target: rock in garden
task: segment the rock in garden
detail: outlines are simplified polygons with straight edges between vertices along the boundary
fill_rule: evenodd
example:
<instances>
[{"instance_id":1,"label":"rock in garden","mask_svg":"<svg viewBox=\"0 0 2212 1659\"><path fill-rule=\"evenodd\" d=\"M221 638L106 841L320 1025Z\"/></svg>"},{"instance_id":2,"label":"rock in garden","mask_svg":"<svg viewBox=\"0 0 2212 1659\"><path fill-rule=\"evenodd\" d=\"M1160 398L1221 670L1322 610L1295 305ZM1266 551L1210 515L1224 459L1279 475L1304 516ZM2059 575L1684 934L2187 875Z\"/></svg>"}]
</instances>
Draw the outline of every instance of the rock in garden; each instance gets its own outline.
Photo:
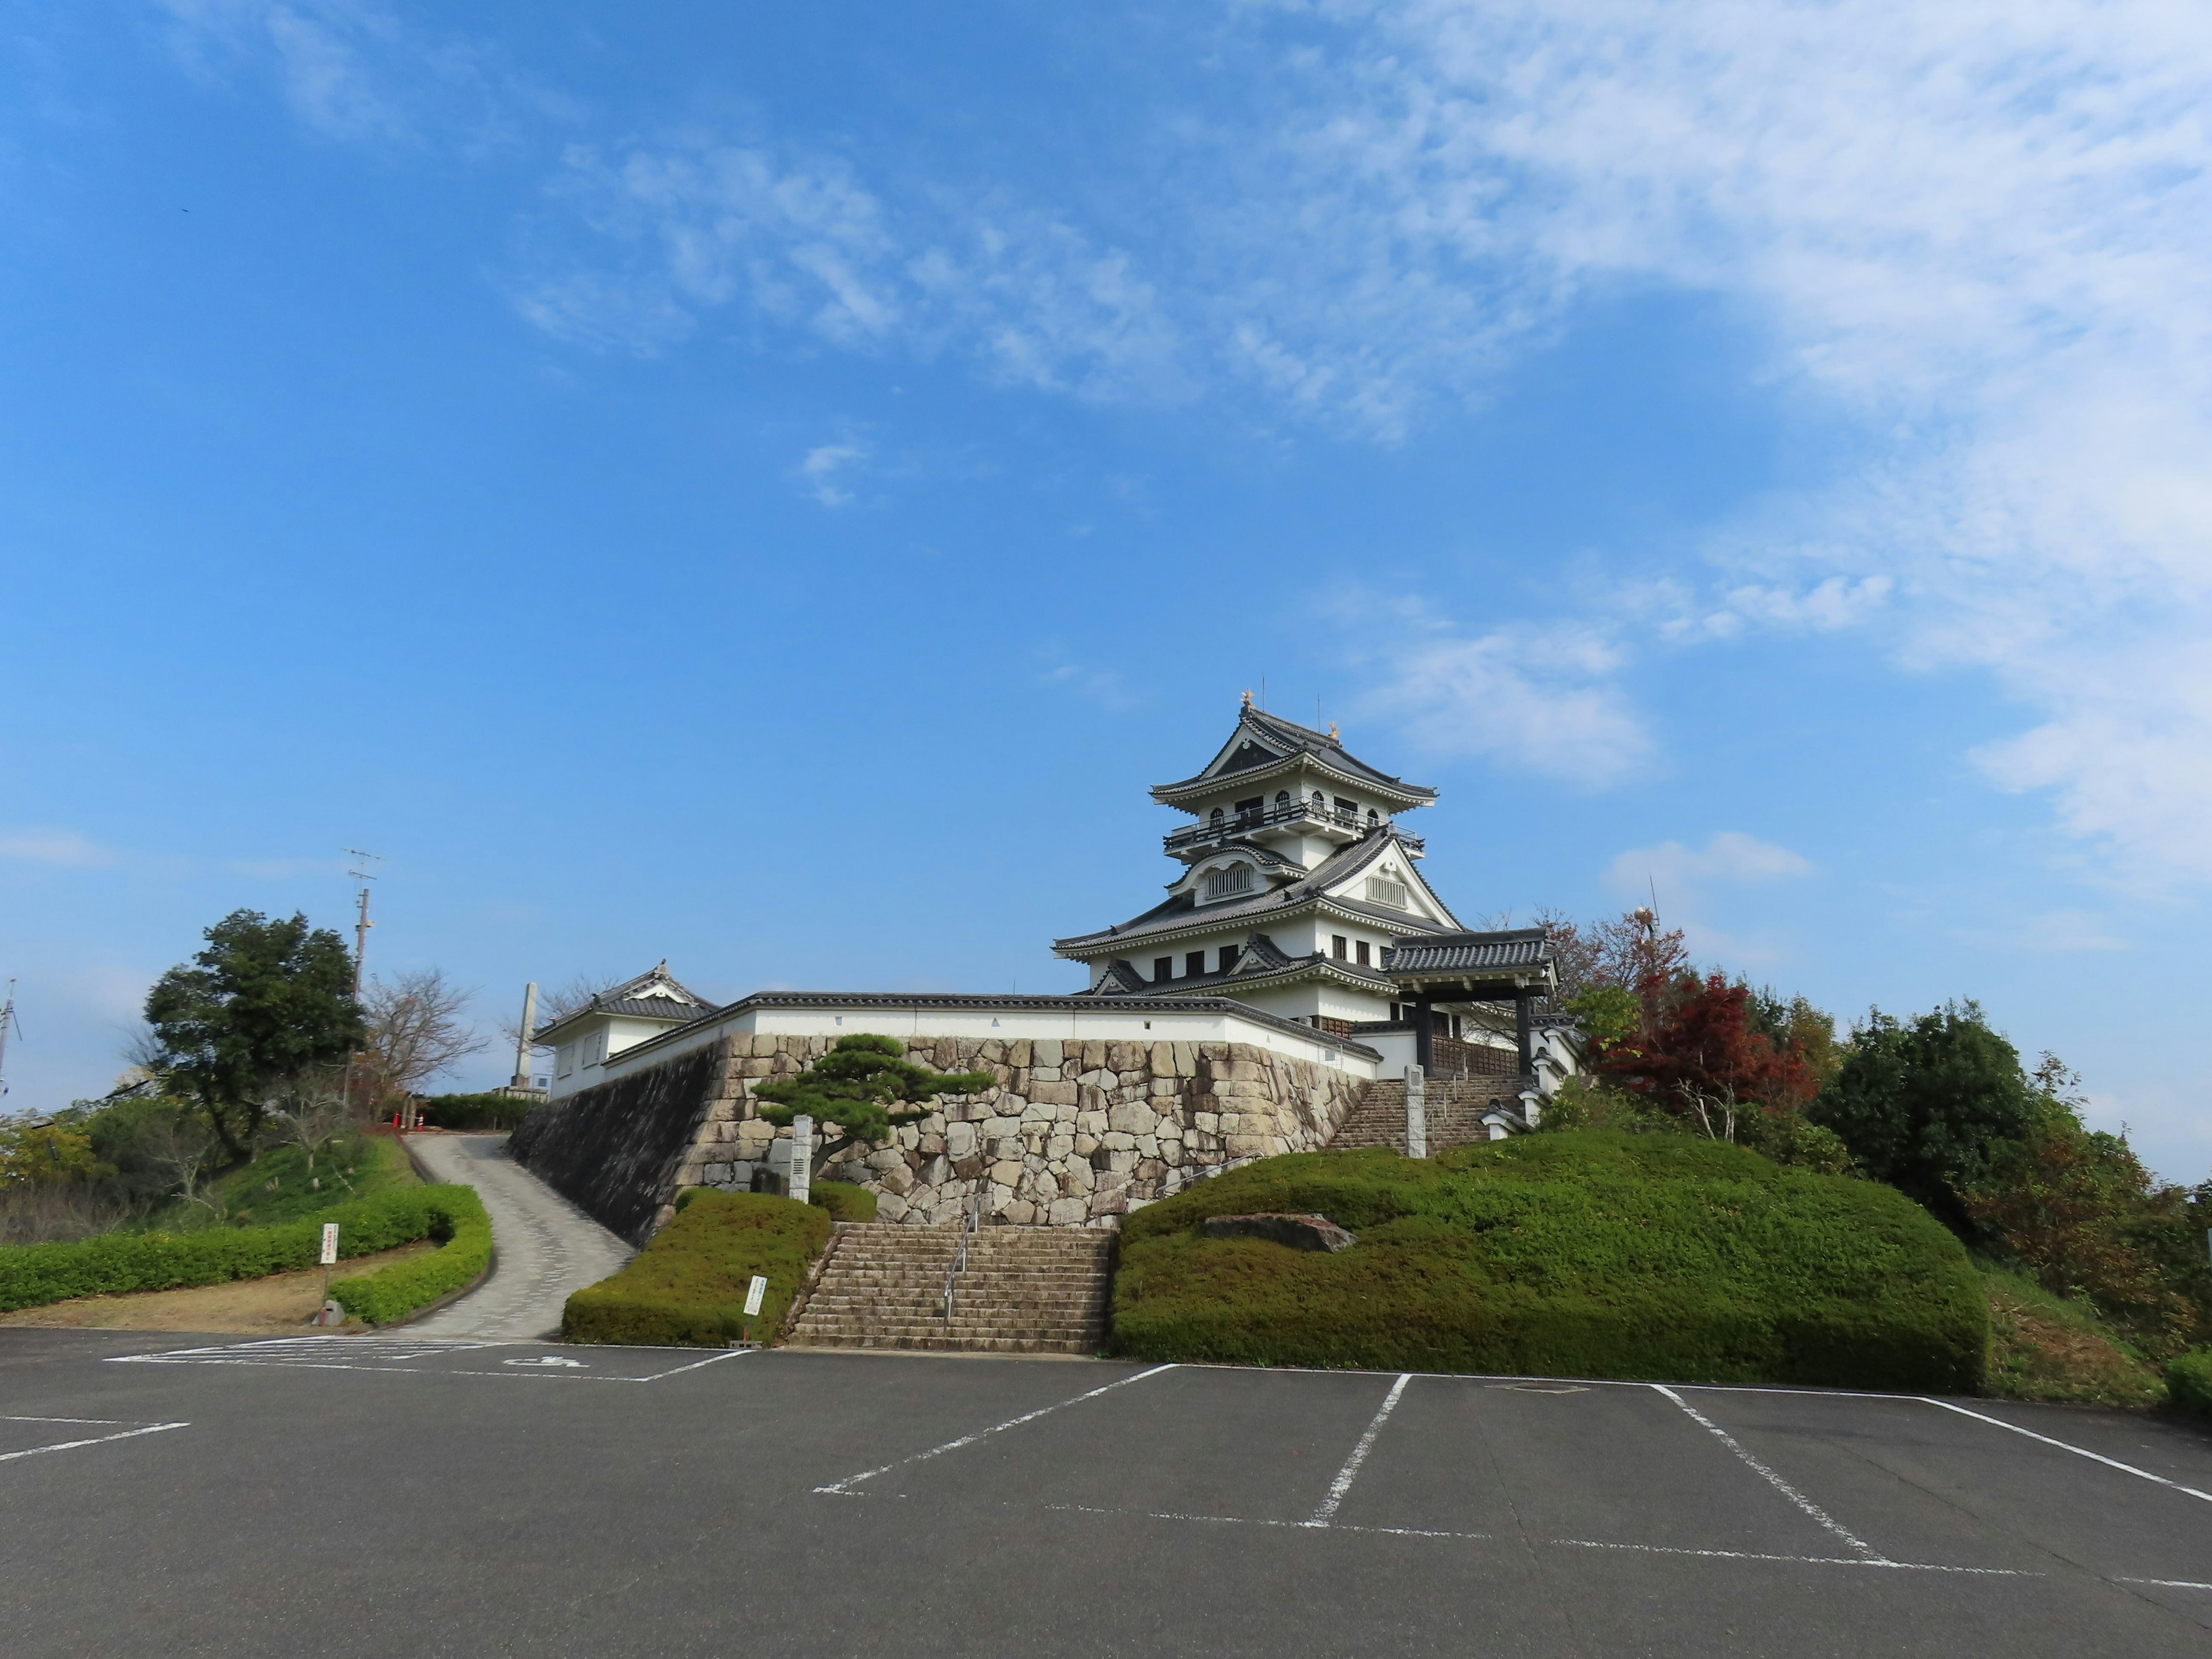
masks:
<instances>
[{"instance_id":1,"label":"rock in garden","mask_svg":"<svg viewBox=\"0 0 2212 1659\"><path fill-rule=\"evenodd\" d=\"M1207 1218L1203 1223L1203 1234L1209 1238L1253 1237L1266 1239L1300 1250L1336 1252L1354 1245L1357 1237L1319 1213L1265 1212Z\"/></svg>"}]
</instances>

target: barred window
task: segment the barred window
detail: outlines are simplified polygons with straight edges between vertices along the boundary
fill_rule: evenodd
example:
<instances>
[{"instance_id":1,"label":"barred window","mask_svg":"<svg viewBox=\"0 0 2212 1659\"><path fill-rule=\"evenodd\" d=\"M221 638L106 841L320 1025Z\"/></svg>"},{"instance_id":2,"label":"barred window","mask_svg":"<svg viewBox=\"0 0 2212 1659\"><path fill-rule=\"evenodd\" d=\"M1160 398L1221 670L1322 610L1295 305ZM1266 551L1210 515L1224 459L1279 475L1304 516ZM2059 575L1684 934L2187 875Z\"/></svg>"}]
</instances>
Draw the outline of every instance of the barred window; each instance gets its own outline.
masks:
<instances>
[{"instance_id":1,"label":"barred window","mask_svg":"<svg viewBox=\"0 0 2212 1659\"><path fill-rule=\"evenodd\" d=\"M1409 907L1409 890L1404 884L1385 877L1376 876L1369 878L1365 885L1366 898L1370 902L1403 910Z\"/></svg>"},{"instance_id":2,"label":"barred window","mask_svg":"<svg viewBox=\"0 0 2212 1659\"><path fill-rule=\"evenodd\" d=\"M1253 869L1249 864L1239 863L1209 872L1205 883L1205 897L1209 901L1249 893L1253 890Z\"/></svg>"}]
</instances>

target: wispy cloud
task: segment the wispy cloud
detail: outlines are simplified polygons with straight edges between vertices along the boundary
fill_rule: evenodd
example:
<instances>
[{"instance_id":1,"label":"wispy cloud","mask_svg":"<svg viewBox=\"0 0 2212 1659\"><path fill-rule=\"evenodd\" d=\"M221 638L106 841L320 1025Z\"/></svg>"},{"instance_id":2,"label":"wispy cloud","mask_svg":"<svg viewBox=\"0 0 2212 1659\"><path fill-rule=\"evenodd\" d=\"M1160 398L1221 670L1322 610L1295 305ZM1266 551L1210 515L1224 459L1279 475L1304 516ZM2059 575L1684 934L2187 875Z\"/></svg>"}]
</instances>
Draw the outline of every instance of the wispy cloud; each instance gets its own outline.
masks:
<instances>
[{"instance_id":1,"label":"wispy cloud","mask_svg":"<svg viewBox=\"0 0 2212 1659\"><path fill-rule=\"evenodd\" d=\"M800 464L799 473L813 497L823 507L836 508L849 504L853 498L849 491L839 487L834 480L866 459L866 450L854 443L839 443L819 446L809 451Z\"/></svg>"},{"instance_id":2,"label":"wispy cloud","mask_svg":"<svg viewBox=\"0 0 2212 1659\"><path fill-rule=\"evenodd\" d=\"M1363 713L1395 720L1422 745L1439 754L1479 757L1584 788L1602 788L1644 771L1656 757L1656 743L1615 678L1626 659L1620 646L1597 629L1565 624L1499 629L1473 637L1432 635L1387 653L1380 685L1360 701Z\"/></svg>"},{"instance_id":3,"label":"wispy cloud","mask_svg":"<svg viewBox=\"0 0 2212 1659\"><path fill-rule=\"evenodd\" d=\"M25 829L0 832L0 860L63 867L94 868L109 866L117 862L116 855L75 830L63 829Z\"/></svg>"},{"instance_id":4,"label":"wispy cloud","mask_svg":"<svg viewBox=\"0 0 2212 1659\"><path fill-rule=\"evenodd\" d=\"M1775 962L1783 953L1761 928L1746 933L1723 930L1711 921L1715 910L1730 908L1726 890L1808 876L1814 866L1796 852L1738 830L1714 833L1700 848L1674 841L1624 851L1613 860L1606 872L1607 885L1625 898L1638 902L1652 896L1665 925L1681 927L1692 951L1738 964L1759 965Z\"/></svg>"},{"instance_id":5,"label":"wispy cloud","mask_svg":"<svg viewBox=\"0 0 2212 1659\"><path fill-rule=\"evenodd\" d=\"M1038 676L1039 684L1067 692L1106 711L1119 713L1135 707L1138 701L1125 676L1116 670L1063 662Z\"/></svg>"},{"instance_id":6,"label":"wispy cloud","mask_svg":"<svg viewBox=\"0 0 2212 1659\"><path fill-rule=\"evenodd\" d=\"M580 261L550 266L517 283L516 304L528 319L563 337L651 351L693 330L702 317L728 310L803 331L837 348L929 357L964 351L991 380L1081 396L1173 395L1181 385L1175 332L1126 252L1099 246L1060 218L985 197L962 200L948 191L908 191L892 204L842 158L726 143L707 133L620 147L571 146L553 189L604 241Z\"/></svg>"}]
</instances>

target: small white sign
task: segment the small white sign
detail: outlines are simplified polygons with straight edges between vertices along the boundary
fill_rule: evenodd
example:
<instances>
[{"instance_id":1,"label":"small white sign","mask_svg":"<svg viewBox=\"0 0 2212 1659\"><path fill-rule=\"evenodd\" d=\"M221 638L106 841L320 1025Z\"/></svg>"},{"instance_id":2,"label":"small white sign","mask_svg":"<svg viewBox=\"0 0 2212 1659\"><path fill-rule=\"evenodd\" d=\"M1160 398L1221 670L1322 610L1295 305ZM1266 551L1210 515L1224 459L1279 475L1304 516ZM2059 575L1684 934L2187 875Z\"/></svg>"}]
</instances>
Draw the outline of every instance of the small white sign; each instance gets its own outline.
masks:
<instances>
[{"instance_id":1,"label":"small white sign","mask_svg":"<svg viewBox=\"0 0 2212 1659\"><path fill-rule=\"evenodd\" d=\"M331 1222L322 1227L319 1265L328 1266L335 1264L337 1260L339 1225Z\"/></svg>"},{"instance_id":2,"label":"small white sign","mask_svg":"<svg viewBox=\"0 0 2212 1659\"><path fill-rule=\"evenodd\" d=\"M765 1276L755 1275L751 1278L744 1307L744 1316L749 1318L757 1316L761 1310L768 1283Z\"/></svg>"}]
</instances>

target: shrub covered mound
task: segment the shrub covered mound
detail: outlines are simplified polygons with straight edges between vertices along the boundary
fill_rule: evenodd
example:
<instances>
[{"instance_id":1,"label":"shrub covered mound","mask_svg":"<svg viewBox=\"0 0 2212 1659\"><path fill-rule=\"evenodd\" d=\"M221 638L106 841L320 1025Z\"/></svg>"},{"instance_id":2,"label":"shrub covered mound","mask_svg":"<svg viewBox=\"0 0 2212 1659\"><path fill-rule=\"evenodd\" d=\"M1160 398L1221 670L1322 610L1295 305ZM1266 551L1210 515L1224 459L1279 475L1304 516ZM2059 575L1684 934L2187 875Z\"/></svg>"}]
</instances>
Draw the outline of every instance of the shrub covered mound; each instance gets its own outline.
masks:
<instances>
[{"instance_id":1,"label":"shrub covered mound","mask_svg":"<svg viewBox=\"0 0 2212 1659\"><path fill-rule=\"evenodd\" d=\"M483 1210L472 1190L464 1187L398 1187L352 1204L337 1206L306 1219L260 1227L210 1227L185 1233L112 1233L78 1242L0 1248L0 1312L82 1297L205 1285L312 1267L319 1260L322 1225L337 1223L341 1258L374 1254L431 1237L459 1238L456 1218L465 1215L482 1224ZM418 1265L412 1261L340 1284L372 1284ZM484 1250L489 1253L489 1228L483 1226ZM436 1261L448 1254L442 1251L422 1261Z\"/></svg>"},{"instance_id":2,"label":"shrub covered mound","mask_svg":"<svg viewBox=\"0 0 2212 1659\"><path fill-rule=\"evenodd\" d=\"M808 1203L828 1211L835 1221L864 1223L877 1220L878 1202L875 1192L854 1183L817 1181L811 1185Z\"/></svg>"},{"instance_id":3,"label":"shrub covered mound","mask_svg":"<svg viewBox=\"0 0 2212 1659\"><path fill-rule=\"evenodd\" d=\"M2202 1351L2180 1356L2168 1364L2165 1374L2170 1403L2178 1407L2212 1418L2212 1351Z\"/></svg>"},{"instance_id":4,"label":"shrub covered mound","mask_svg":"<svg viewBox=\"0 0 2212 1659\"><path fill-rule=\"evenodd\" d=\"M1114 1290L1114 1342L1121 1353L1158 1359L1972 1392L1981 1384L1990 1337L1988 1309L1976 1271L1954 1236L1899 1193L1875 1183L1783 1167L1726 1143L1593 1131L1522 1137L1413 1162L1385 1152L1299 1154L1261 1160L1129 1215ZM1318 1212L1358 1234L1359 1243L1338 1254L1305 1253L1261 1240L1201 1238L1204 1217L1267 1211Z\"/></svg>"},{"instance_id":5,"label":"shrub covered mound","mask_svg":"<svg viewBox=\"0 0 2212 1659\"><path fill-rule=\"evenodd\" d=\"M390 1324L471 1285L489 1266L493 1245L491 1228L477 1194L467 1186L438 1185L417 1188L428 1224L416 1237L439 1240L440 1249L366 1274L334 1280L330 1294L352 1316L374 1325Z\"/></svg>"},{"instance_id":6,"label":"shrub covered mound","mask_svg":"<svg viewBox=\"0 0 2212 1659\"><path fill-rule=\"evenodd\" d=\"M829 1209L771 1195L694 1189L682 1195L678 1213L619 1273L570 1296L563 1312L562 1337L572 1342L724 1346L743 1336L744 1297L752 1275L763 1274L769 1282L761 1312L752 1322L755 1338L771 1337L833 1230Z\"/></svg>"}]
</instances>

